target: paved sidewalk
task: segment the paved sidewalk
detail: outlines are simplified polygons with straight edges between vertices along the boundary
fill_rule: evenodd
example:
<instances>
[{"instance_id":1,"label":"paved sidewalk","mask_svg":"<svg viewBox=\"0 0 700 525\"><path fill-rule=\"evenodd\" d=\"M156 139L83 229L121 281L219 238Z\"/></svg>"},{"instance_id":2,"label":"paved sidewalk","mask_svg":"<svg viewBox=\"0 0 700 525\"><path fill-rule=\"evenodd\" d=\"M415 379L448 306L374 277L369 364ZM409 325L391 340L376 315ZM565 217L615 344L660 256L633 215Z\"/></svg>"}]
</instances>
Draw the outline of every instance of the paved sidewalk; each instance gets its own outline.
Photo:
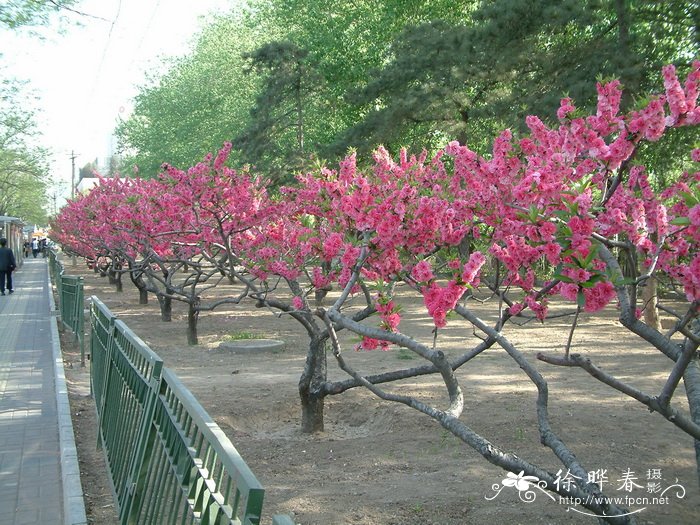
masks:
<instances>
[{"instance_id":1,"label":"paved sidewalk","mask_svg":"<svg viewBox=\"0 0 700 525\"><path fill-rule=\"evenodd\" d=\"M86 523L79 473L56 321L52 314L53 298L49 291L47 260L42 258L28 258L19 270L13 274L15 294L0 297L0 525L60 524L75 525Z\"/></svg>"}]
</instances>

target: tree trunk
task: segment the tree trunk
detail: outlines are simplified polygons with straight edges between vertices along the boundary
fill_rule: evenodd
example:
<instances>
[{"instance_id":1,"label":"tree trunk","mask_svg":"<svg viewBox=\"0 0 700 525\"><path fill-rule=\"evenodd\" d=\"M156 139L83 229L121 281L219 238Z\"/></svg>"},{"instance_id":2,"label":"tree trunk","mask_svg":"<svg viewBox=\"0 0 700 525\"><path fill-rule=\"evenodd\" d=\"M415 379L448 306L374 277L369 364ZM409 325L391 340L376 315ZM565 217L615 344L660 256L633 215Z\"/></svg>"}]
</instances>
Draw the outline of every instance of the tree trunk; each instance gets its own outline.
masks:
<instances>
[{"instance_id":1,"label":"tree trunk","mask_svg":"<svg viewBox=\"0 0 700 525\"><path fill-rule=\"evenodd\" d=\"M142 274L132 269L129 274L132 282L139 291L139 305L148 305L148 293L147 286L143 278Z\"/></svg>"},{"instance_id":2,"label":"tree trunk","mask_svg":"<svg viewBox=\"0 0 700 525\"><path fill-rule=\"evenodd\" d=\"M188 322L187 337L188 345L194 346L198 344L197 324L198 322L199 310L198 306L200 301L196 299L188 304Z\"/></svg>"},{"instance_id":3,"label":"tree trunk","mask_svg":"<svg viewBox=\"0 0 700 525\"><path fill-rule=\"evenodd\" d=\"M684 375L684 380L691 417L694 423L700 424L700 366L696 358L688 367ZM695 439L694 443L696 459L696 468L699 486L700 484L700 440Z\"/></svg>"},{"instance_id":4,"label":"tree trunk","mask_svg":"<svg viewBox=\"0 0 700 525\"><path fill-rule=\"evenodd\" d=\"M642 291L642 300L644 307L644 320L647 325L661 332L662 328L658 312L658 280L654 277L650 277L644 284Z\"/></svg>"},{"instance_id":5,"label":"tree trunk","mask_svg":"<svg viewBox=\"0 0 700 525\"><path fill-rule=\"evenodd\" d=\"M301 65L297 63L298 75L295 87L297 120L296 125L297 139L297 143L299 159L303 159L304 151L304 129L303 106L303 101L301 85Z\"/></svg>"},{"instance_id":6,"label":"tree trunk","mask_svg":"<svg viewBox=\"0 0 700 525\"><path fill-rule=\"evenodd\" d=\"M172 299L158 292L157 297L159 303L161 315L161 321L166 322L172 321Z\"/></svg>"},{"instance_id":7,"label":"tree trunk","mask_svg":"<svg viewBox=\"0 0 700 525\"><path fill-rule=\"evenodd\" d=\"M615 57L616 62L615 69L620 72L620 79L625 87L621 102L621 108L628 108L633 102L633 98L638 89L638 74L634 74L634 65L637 63L632 54L630 44L630 8L627 0L616 0L615 5L618 33L617 32L618 48L618 52Z\"/></svg>"},{"instance_id":8,"label":"tree trunk","mask_svg":"<svg viewBox=\"0 0 700 525\"><path fill-rule=\"evenodd\" d=\"M116 291L121 294L123 291L122 273L120 272L114 272L114 283L116 287Z\"/></svg>"},{"instance_id":9,"label":"tree trunk","mask_svg":"<svg viewBox=\"0 0 700 525\"><path fill-rule=\"evenodd\" d=\"M324 407L325 395L324 388L327 378L327 365L326 354L328 341L327 337L312 337L310 344L305 367L299 382L299 392L301 400L302 414L301 429L303 433L309 433L320 432L324 430Z\"/></svg>"},{"instance_id":10,"label":"tree trunk","mask_svg":"<svg viewBox=\"0 0 700 525\"><path fill-rule=\"evenodd\" d=\"M688 366L683 377L691 417L694 423L700 424L700 361L697 356L697 347L695 356ZM698 482L700 486L700 440L695 439L694 443L696 459L696 469L698 477ZM690 328L693 333L700 336L700 320L696 319ZM686 339L685 345L695 345L691 340Z\"/></svg>"}]
</instances>

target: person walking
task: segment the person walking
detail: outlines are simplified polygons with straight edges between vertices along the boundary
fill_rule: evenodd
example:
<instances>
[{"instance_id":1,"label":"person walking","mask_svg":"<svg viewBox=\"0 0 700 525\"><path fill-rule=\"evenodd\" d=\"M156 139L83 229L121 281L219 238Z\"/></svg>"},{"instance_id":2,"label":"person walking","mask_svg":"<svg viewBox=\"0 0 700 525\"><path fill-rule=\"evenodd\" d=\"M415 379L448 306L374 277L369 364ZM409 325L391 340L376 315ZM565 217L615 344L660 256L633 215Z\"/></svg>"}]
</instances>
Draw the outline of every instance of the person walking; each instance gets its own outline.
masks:
<instances>
[{"instance_id":1,"label":"person walking","mask_svg":"<svg viewBox=\"0 0 700 525\"><path fill-rule=\"evenodd\" d=\"M6 247L8 241L4 238L0 238L0 295L4 297L6 287L10 295L14 292L12 281L12 273L16 267L16 262L13 251Z\"/></svg>"}]
</instances>

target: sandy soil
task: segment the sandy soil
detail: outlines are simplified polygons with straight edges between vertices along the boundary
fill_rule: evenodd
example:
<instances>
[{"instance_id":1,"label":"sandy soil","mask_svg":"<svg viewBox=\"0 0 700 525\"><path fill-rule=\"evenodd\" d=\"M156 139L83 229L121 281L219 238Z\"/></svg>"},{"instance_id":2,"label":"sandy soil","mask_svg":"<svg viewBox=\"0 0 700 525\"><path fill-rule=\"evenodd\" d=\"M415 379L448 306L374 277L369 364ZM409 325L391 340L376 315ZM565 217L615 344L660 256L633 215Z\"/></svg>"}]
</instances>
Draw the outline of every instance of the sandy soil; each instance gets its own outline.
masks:
<instances>
[{"instance_id":1,"label":"sandy soil","mask_svg":"<svg viewBox=\"0 0 700 525\"><path fill-rule=\"evenodd\" d=\"M178 375L234 443L266 489L264 523L270 523L272 513L290 513L302 525L345 525L588 524L596 521L539 492L533 502L523 502L515 489L506 487L497 496L494 489L507 475L427 417L405 407L380 400L358 388L327 400L325 433L311 436L301 434L297 384L308 344L303 331L295 322L249 306L238 306L201 314L199 346L187 346L185 308L175 303L173 323L161 323L155 299L147 306L139 306L137 290L125 281L125 291L118 295L105 279L82 267L67 267L68 274L85 276L86 297L96 295L175 370ZM627 505L643 524L697 524L700 499L691 439L657 414L650 413L639 403L602 385L581 370L536 364L549 383L551 424L589 471L605 470L608 482L602 486L610 496L650 499ZM467 404L462 419L494 444L555 472L562 467L540 442L536 425L535 388L501 349L491 349L459 371ZM590 356L596 364L648 393L658 393L669 370L669 360L626 334L611 309L605 317L585 318L575 336L573 351ZM88 368L81 368L70 334L62 334L83 484L90 523L99 525L117 523L100 450L96 450L94 405L89 395ZM508 329L507 334L534 364L536 351L562 352L571 320ZM404 349L385 352L345 352L346 359L364 374L423 364ZM284 340L285 351L244 355L218 349L224 337L245 333ZM392 391L412 394L443 407L446 399L437 377L407 380L392 386ZM447 352L456 353L461 345L474 345L473 331L455 323L441 335ZM406 308L402 329L430 341L430 326L415 307ZM683 499L669 490L667 502L650 501L660 495L650 483L662 489L677 483L685 490ZM635 477L639 488L623 489L625 472ZM345 375L329 359L329 375L340 380ZM679 408L688 409L682 385L675 400ZM485 318L493 305L483 306ZM345 340L349 351L353 340Z\"/></svg>"}]
</instances>

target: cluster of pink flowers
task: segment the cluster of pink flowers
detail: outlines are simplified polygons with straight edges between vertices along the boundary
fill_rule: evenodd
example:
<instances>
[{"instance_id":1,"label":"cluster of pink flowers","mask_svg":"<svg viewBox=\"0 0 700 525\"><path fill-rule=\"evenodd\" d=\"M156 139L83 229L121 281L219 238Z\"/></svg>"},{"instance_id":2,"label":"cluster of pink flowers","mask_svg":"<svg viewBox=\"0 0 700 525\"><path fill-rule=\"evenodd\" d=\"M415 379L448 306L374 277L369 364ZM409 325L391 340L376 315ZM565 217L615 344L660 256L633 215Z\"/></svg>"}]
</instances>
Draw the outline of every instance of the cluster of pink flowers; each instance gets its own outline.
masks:
<instances>
[{"instance_id":1,"label":"cluster of pink flowers","mask_svg":"<svg viewBox=\"0 0 700 525\"><path fill-rule=\"evenodd\" d=\"M433 319L436 327L440 328L446 326L447 322L447 315L455 306L468 287L456 283L455 281L451 280L445 286L441 286L435 281L426 286L421 289L425 306L426 306L428 313Z\"/></svg>"},{"instance_id":2,"label":"cluster of pink flowers","mask_svg":"<svg viewBox=\"0 0 700 525\"><path fill-rule=\"evenodd\" d=\"M400 311L400 307L395 301L383 294L379 294L375 302L375 307L381 320L381 328L386 331L391 332L397 332L401 320ZM388 350L390 345L386 340L382 340L369 337L363 337L361 342L356 347L357 350L372 350L377 349Z\"/></svg>"},{"instance_id":3,"label":"cluster of pink flowers","mask_svg":"<svg viewBox=\"0 0 700 525\"><path fill-rule=\"evenodd\" d=\"M662 271L683 284L688 300L700 301L700 190L700 171L688 172L661 194L653 189L643 167L630 164L639 143L656 141L671 127L698 125L700 118L697 102L700 65L697 61L682 86L672 65L663 69L665 92L627 115L620 113L621 84L617 81L597 85L598 100L596 114L580 117L572 99L563 99L557 114L559 125L550 128L536 116L527 117L528 135L517 139L508 129L496 136L489 158L453 141L432 157L410 155L403 149L396 160L383 147L376 150L371 168L360 170L355 154L347 156L335 171L327 168L298 176L298 186L281 189L282 198L274 201L267 196L266 182L244 170L239 172L225 166L231 144L185 172L167 165L158 180L105 179L102 186L66 206L56 221L57 240L83 254L117 250L143 255L151 249L164 256L182 257L226 251L262 281L273 276L305 283L305 293L335 285L343 288L355 274L382 289L385 284L404 279L422 295L425 307L437 327L444 327L448 316L469 286L479 286L488 254L506 270L505 285L521 289L524 298L509 310L514 315L528 308L541 320L548 314L548 297L537 293L536 287L551 278L552 267L560 283L548 291L581 304L587 312L599 311L615 299L615 289L597 252L600 242L614 237L629 241L648 262L654 257L657 271ZM375 304L384 331L397 331L401 315L394 298L383 296ZM463 242L477 248L465 263L455 253ZM361 348L386 348L386 341L364 339ZM296 309L309 308L298 294L289 303ZM693 161L700 162L700 150L692 151Z\"/></svg>"}]
</instances>

